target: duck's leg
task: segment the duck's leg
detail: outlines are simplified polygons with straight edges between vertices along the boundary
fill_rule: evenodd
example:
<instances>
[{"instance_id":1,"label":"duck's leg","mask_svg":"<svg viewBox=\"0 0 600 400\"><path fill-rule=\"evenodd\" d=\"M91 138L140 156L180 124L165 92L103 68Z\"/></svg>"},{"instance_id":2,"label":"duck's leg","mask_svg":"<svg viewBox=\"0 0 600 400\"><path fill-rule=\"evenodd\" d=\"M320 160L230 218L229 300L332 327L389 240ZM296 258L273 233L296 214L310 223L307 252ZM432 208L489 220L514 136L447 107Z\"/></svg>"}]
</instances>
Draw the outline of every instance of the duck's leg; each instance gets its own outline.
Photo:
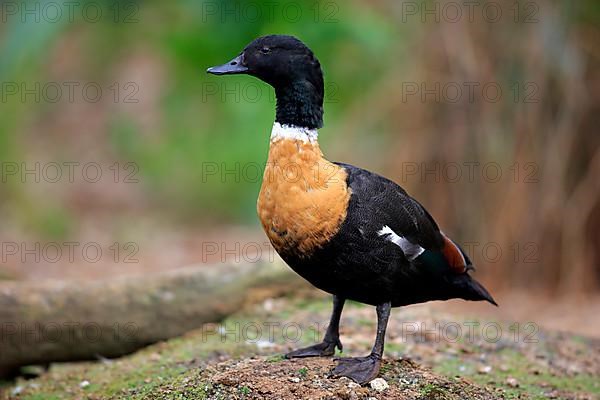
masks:
<instances>
[{"instance_id":1,"label":"duck's leg","mask_svg":"<svg viewBox=\"0 0 600 400\"><path fill-rule=\"evenodd\" d=\"M358 383L363 384L368 382L375 378L379 372L384 346L385 333L391 309L391 303L389 302L377 306L377 318L378 318L376 339L371 354L365 357L343 358L338 359L338 364L332 372L334 376L344 376L352 379Z\"/></svg>"},{"instance_id":2,"label":"duck's leg","mask_svg":"<svg viewBox=\"0 0 600 400\"><path fill-rule=\"evenodd\" d=\"M343 348L339 338L339 326L342 310L344 305L345 299L335 295L333 295L333 309L330 321L323 342L315 345L290 352L285 355L286 358L315 357L318 356L330 356L334 355L336 346L341 351Z\"/></svg>"}]
</instances>

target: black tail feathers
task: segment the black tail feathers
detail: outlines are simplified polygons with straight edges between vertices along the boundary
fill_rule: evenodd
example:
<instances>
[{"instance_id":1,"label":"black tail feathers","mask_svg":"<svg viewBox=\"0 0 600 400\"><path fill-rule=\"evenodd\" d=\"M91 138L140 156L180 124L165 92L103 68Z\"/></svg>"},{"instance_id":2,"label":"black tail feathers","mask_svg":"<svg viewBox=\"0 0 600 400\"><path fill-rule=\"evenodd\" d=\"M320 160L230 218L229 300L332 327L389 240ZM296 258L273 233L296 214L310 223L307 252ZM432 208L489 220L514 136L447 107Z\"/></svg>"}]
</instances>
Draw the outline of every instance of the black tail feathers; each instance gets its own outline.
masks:
<instances>
[{"instance_id":1,"label":"black tail feathers","mask_svg":"<svg viewBox=\"0 0 600 400\"><path fill-rule=\"evenodd\" d=\"M461 275L460 281L456 283L460 291L458 297L466 300L477 301L485 300L494 305L499 306L487 290L478 282L467 274Z\"/></svg>"}]
</instances>

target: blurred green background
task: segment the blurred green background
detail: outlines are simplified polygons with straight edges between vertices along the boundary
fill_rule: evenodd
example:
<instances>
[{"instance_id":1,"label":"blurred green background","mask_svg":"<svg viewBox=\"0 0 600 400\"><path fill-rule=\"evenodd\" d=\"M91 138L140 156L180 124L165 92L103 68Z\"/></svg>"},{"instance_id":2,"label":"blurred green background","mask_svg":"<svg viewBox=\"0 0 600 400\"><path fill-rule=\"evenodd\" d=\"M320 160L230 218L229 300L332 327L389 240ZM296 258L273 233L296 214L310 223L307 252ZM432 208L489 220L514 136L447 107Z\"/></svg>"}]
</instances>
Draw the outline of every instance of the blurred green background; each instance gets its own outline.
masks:
<instances>
[{"instance_id":1,"label":"blurred green background","mask_svg":"<svg viewBox=\"0 0 600 400\"><path fill-rule=\"evenodd\" d=\"M276 105L272 89L249 76L217 78L204 73L207 67L228 61L255 37L272 33L294 34L310 46L322 63L326 81L325 126L320 132L321 146L328 158L368 168L394 179L426 206L446 232L466 247L488 286L496 289L535 288L564 293L597 290L600 279L600 136L598 126L600 87L600 4L596 1L483 1L470 17L465 7L458 18L450 2L381 0L325 1L146 1L83 1L74 7L72 21L63 2L6 2L2 5L0 80L3 84L0 108L0 159L4 166L0 195L0 239L19 243L78 240L139 243L141 261L136 267L49 265L11 257L3 263L4 275L15 278L106 276L113 273L162 269L205 260L201 244L207 240L230 242L264 241L254 210ZM60 164L63 175L67 170L64 163L98 163L103 178L93 184L82 178L79 165L72 183L64 177L57 183L6 173L16 163L19 168ZM91 83L103 91L98 102L84 98L82 87ZM489 83L503 91L493 102L481 88ZM498 19L483 12L487 5L502 12ZM26 3L42 17L22 15ZM69 82L76 82L74 102L68 99ZM472 100L468 95L468 83L476 83ZM51 7L59 6L64 14L58 19ZM41 95L25 94L22 84ZM53 102L56 85L63 97ZM463 93L456 101L455 88Z\"/></svg>"}]
</instances>

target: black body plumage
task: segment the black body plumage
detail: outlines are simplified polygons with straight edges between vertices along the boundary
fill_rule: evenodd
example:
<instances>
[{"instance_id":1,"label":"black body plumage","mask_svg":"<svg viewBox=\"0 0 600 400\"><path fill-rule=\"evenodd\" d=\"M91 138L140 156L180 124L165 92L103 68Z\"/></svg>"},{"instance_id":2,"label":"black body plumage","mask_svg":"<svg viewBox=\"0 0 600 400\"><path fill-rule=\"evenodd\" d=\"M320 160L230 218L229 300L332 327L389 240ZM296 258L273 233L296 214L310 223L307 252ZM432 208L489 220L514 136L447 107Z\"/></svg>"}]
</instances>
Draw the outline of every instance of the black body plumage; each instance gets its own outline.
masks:
<instances>
[{"instance_id":1,"label":"black body plumage","mask_svg":"<svg viewBox=\"0 0 600 400\"><path fill-rule=\"evenodd\" d=\"M390 301L394 307L434 300L445 300L453 298L462 298L468 300L486 300L496 304L487 291L466 272L458 274L448 266L427 262L426 254L410 262L400 248L379 233L383 226L389 226L394 232L421 246L428 252L442 254L444 239L436 223L426 210L397 184L377 174L347 164L339 163L348 173L347 182L352 191L346 219L337 234L324 246L309 256L291 251L280 255L294 270L318 288L341 297L373 305Z\"/></svg>"}]
</instances>

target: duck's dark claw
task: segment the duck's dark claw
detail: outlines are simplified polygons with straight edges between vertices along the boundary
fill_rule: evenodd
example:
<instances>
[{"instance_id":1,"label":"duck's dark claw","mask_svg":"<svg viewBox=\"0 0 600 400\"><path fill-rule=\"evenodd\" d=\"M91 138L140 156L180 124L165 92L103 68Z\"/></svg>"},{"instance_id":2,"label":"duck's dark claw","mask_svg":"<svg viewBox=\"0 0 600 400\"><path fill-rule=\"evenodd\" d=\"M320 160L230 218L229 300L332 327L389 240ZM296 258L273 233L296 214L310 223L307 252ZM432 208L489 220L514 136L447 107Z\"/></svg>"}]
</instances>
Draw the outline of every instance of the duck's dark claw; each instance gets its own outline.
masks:
<instances>
[{"instance_id":1,"label":"duck's dark claw","mask_svg":"<svg viewBox=\"0 0 600 400\"><path fill-rule=\"evenodd\" d=\"M342 350L342 345L338 338L336 341L325 341L321 343L311 346L286 353L285 357L289 359L291 358L314 357L320 357L333 356L335 353L335 349L336 347Z\"/></svg>"},{"instance_id":2,"label":"duck's dark claw","mask_svg":"<svg viewBox=\"0 0 600 400\"><path fill-rule=\"evenodd\" d=\"M338 365L333 369L332 374L335 377L340 377L342 376L347 377L362 385L371 381L378 375L381 364L381 358L373 355L370 355L365 357L343 358L337 359Z\"/></svg>"}]
</instances>

